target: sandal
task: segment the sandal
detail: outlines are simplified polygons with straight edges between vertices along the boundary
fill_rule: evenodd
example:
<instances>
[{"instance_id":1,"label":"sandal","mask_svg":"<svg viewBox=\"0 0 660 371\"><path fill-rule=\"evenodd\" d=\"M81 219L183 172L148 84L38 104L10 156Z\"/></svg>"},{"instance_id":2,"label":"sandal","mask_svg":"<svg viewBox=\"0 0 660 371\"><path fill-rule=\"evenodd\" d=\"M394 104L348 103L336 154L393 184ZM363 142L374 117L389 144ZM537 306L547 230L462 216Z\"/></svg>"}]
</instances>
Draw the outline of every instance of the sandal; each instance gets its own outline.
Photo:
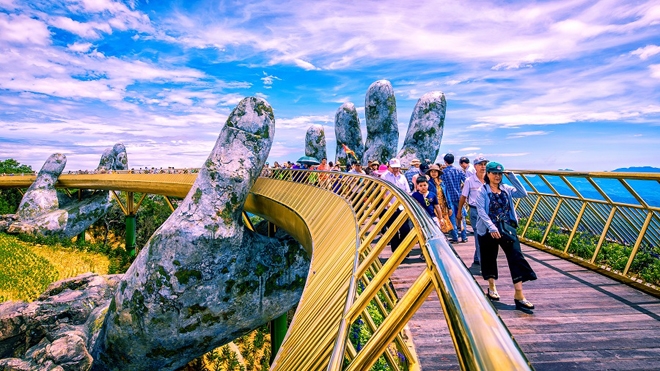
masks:
<instances>
[{"instance_id":1,"label":"sandal","mask_svg":"<svg viewBox=\"0 0 660 371\"><path fill-rule=\"evenodd\" d=\"M514 302L517 310L528 311L535 308L535 307L532 303L525 299L521 300L514 299Z\"/></svg>"},{"instance_id":2,"label":"sandal","mask_svg":"<svg viewBox=\"0 0 660 371\"><path fill-rule=\"evenodd\" d=\"M496 290L492 291L491 291L489 287L487 290L487 294L488 298L494 301L499 301L500 299L500 297L497 291Z\"/></svg>"}]
</instances>

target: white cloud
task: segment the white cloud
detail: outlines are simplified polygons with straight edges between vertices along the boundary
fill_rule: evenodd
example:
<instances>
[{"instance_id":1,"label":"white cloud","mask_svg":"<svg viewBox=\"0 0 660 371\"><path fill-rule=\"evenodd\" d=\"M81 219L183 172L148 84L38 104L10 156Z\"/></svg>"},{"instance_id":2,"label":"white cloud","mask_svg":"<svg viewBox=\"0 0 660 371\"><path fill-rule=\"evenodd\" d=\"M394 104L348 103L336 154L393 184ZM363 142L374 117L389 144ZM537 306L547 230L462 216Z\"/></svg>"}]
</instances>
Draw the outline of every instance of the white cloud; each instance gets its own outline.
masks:
<instances>
[{"instance_id":1,"label":"white cloud","mask_svg":"<svg viewBox=\"0 0 660 371\"><path fill-rule=\"evenodd\" d=\"M650 65L649 67L651 71L651 75L652 77L660 79L660 64L653 64L655 65Z\"/></svg>"},{"instance_id":2,"label":"white cloud","mask_svg":"<svg viewBox=\"0 0 660 371\"><path fill-rule=\"evenodd\" d=\"M330 116L297 116L299 117L278 119L277 124L278 129L296 129L307 130L307 128L313 124L334 123L334 118Z\"/></svg>"},{"instance_id":3,"label":"white cloud","mask_svg":"<svg viewBox=\"0 0 660 371\"><path fill-rule=\"evenodd\" d=\"M54 17L48 21L51 26L65 30L84 38L96 39L101 37L100 31L108 34L112 32L112 28L108 24L92 22L88 22L84 23L76 21L66 17Z\"/></svg>"},{"instance_id":4,"label":"white cloud","mask_svg":"<svg viewBox=\"0 0 660 371\"><path fill-rule=\"evenodd\" d=\"M265 76L260 79L264 82L263 83L265 89L269 89L271 88L274 81L275 80L282 80L278 77L273 75L269 75L264 71L263 73L264 75Z\"/></svg>"},{"instance_id":5,"label":"white cloud","mask_svg":"<svg viewBox=\"0 0 660 371\"><path fill-rule=\"evenodd\" d=\"M481 149L480 147L467 147L459 149L459 152L466 152L473 151L477 151Z\"/></svg>"},{"instance_id":6,"label":"white cloud","mask_svg":"<svg viewBox=\"0 0 660 371\"><path fill-rule=\"evenodd\" d=\"M660 46L654 45L648 45L642 48L639 48L631 52L632 55L638 55L640 59L645 60L652 56L656 55L656 54L660 53Z\"/></svg>"},{"instance_id":7,"label":"white cloud","mask_svg":"<svg viewBox=\"0 0 660 371\"><path fill-rule=\"evenodd\" d=\"M508 135L507 138L512 139L529 137L530 136L537 136L546 135L550 133L549 131L527 131L523 132L518 132L511 134Z\"/></svg>"},{"instance_id":8,"label":"white cloud","mask_svg":"<svg viewBox=\"0 0 660 371\"><path fill-rule=\"evenodd\" d=\"M42 46L49 45L51 41L50 38L50 33L47 28L46 24L38 20L22 15L10 15L4 13L0 13L0 42L5 42L25 44L30 44Z\"/></svg>"},{"instance_id":9,"label":"white cloud","mask_svg":"<svg viewBox=\"0 0 660 371\"><path fill-rule=\"evenodd\" d=\"M68 49L75 52L81 52L83 53L88 52L92 45L91 43L75 43L68 46Z\"/></svg>"}]
</instances>

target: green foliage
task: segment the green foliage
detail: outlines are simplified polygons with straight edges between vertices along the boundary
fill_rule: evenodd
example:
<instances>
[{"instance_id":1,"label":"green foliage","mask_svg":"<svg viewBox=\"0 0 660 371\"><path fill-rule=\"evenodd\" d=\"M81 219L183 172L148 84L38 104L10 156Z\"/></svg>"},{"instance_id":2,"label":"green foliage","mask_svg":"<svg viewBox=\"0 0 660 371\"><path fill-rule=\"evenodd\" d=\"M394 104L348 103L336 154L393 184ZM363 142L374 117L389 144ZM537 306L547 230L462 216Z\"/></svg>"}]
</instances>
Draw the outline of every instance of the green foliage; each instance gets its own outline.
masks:
<instances>
[{"instance_id":1,"label":"green foliage","mask_svg":"<svg viewBox=\"0 0 660 371\"><path fill-rule=\"evenodd\" d=\"M660 285L660 246L641 246L631 265L628 274L639 277L646 282L656 285ZM618 272L623 272L632 253L632 247L611 241L604 241L594 263L609 267ZM567 252L586 260L591 260L593 256L600 237L587 232L576 232ZM562 230L553 225L545 241L546 246L563 251L568 241L570 232ZM533 241L540 242L548 224L544 222L532 221L523 237ZM521 218L519 222L518 232L520 236L528 220Z\"/></svg>"},{"instance_id":2,"label":"green foliage","mask_svg":"<svg viewBox=\"0 0 660 371\"><path fill-rule=\"evenodd\" d=\"M22 196L18 189L0 189L0 215L7 214L12 214L16 212L20 203ZM33 173L31 166L26 165L22 165L15 160L10 158L4 161L0 161L0 174L23 174L21 173L29 174Z\"/></svg>"}]
</instances>

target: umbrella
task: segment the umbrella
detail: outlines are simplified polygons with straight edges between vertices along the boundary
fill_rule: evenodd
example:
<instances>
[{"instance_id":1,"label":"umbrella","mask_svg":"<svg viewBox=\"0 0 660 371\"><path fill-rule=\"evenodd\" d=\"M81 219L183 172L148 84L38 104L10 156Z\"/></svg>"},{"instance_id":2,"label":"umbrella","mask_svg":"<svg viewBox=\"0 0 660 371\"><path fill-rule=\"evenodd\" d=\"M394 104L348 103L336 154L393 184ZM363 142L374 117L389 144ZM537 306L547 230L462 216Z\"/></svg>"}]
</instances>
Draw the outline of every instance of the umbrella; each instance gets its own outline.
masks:
<instances>
[{"instance_id":1,"label":"umbrella","mask_svg":"<svg viewBox=\"0 0 660 371\"><path fill-rule=\"evenodd\" d=\"M307 166L320 164L320 163L316 158L309 156L303 156L296 161Z\"/></svg>"}]
</instances>

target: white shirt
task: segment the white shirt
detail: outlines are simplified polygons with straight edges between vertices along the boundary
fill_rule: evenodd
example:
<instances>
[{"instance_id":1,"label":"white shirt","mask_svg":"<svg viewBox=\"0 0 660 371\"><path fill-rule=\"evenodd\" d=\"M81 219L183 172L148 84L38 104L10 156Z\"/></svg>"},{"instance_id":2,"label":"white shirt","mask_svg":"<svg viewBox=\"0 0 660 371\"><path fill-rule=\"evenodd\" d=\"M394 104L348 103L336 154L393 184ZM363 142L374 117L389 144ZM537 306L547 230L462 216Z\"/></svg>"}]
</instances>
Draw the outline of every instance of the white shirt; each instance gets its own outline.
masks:
<instances>
[{"instance_id":1,"label":"white shirt","mask_svg":"<svg viewBox=\"0 0 660 371\"><path fill-rule=\"evenodd\" d=\"M479 190L484 184L477 177L476 173L471 176L465 180L462 190L461 196L467 197L467 202L470 206L474 207L476 204L476 199L478 195Z\"/></svg>"}]
</instances>

